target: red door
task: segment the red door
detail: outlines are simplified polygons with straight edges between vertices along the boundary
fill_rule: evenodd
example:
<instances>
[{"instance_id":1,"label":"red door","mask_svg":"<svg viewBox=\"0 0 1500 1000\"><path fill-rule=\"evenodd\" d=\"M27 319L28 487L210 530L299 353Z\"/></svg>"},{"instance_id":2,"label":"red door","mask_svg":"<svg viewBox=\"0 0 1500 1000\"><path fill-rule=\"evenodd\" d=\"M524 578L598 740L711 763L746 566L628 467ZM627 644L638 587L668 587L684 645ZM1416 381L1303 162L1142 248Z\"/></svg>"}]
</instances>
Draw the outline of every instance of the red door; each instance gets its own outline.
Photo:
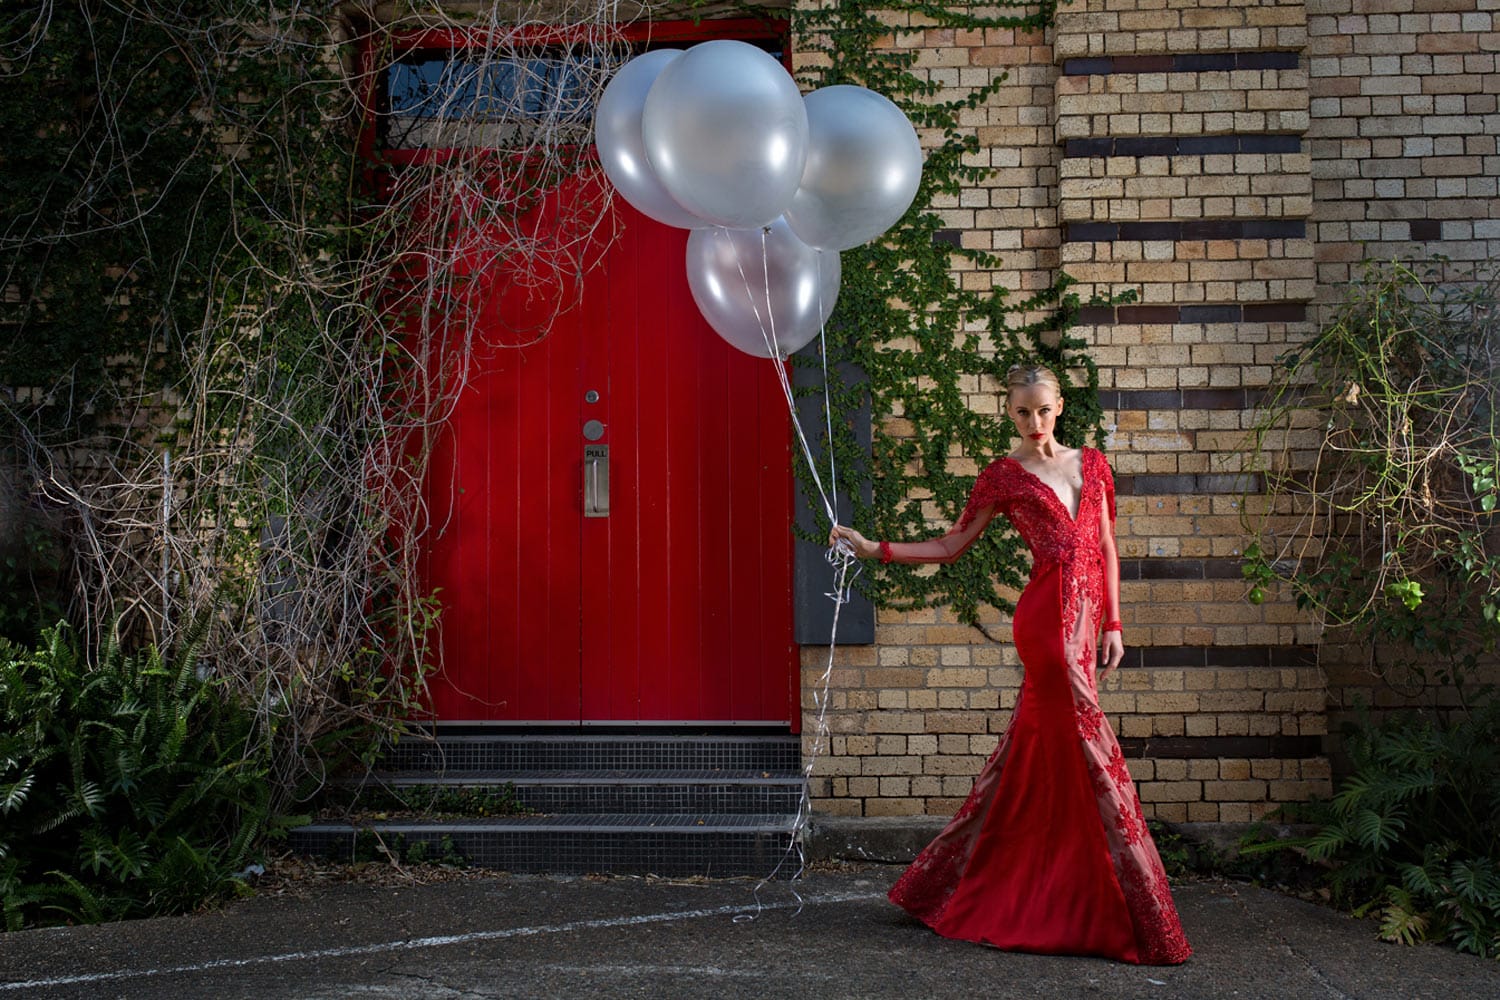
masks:
<instances>
[{"instance_id":1,"label":"red door","mask_svg":"<svg viewBox=\"0 0 1500 1000\"><path fill-rule=\"evenodd\" d=\"M433 682L433 710L440 721L601 722L763 722L796 726L796 657L791 638L791 475L787 408L770 363L732 350L703 322L692 302L684 271L686 233L651 221L617 199L617 238L585 278L580 304L559 315L544 338L525 348L502 348L485 357L452 414L431 465L427 496L437 524L427 555L427 583L440 589L442 665ZM483 312L495 321L534 310L550 315L552 301L524 303L513 295Z\"/></svg>"}]
</instances>

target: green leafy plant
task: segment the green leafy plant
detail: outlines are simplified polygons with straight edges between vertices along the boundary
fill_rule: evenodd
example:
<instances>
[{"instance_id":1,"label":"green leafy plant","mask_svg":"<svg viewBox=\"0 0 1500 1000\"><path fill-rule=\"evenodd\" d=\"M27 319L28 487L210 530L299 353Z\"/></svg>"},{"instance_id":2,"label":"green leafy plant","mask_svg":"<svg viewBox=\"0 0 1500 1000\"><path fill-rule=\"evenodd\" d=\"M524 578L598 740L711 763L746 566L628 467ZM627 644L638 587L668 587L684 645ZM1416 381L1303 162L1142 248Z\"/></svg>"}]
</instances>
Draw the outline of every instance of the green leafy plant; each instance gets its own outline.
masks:
<instances>
[{"instance_id":1,"label":"green leafy plant","mask_svg":"<svg viewBox=\"0 0 1500 1000\"><path fill-rule=\"evenodd\" d=\"M1446 941L1462 951L1500 959L1500 702L1492 700L1445 725L1418 715L1393 716L1352 728L1345 740L1352 767L1331 801L1312 808L1322 828L1297 844L1310 859L1331 864L1328 880L1335 902L1380 919L1381 937L1408 944L1429 940Z\"/></svg>"},{"instance_id":2,"label":"green leafy plant","mask_svg":"<svg viewBox=\"0 0 1500 1000\"><path fill-rule=\"evenodd\" d=\"M1007 369L1019 361L1047 363L1062 379L1065 405L1057 436L1071 445L1103 444L1097 368L1083 339L1071 333L1082 304L1062 273L1049 288L1015 299L1003 288L981 291L963 285L961 274L1000 267L997 255L952 241L933 205L990 177L991 168L972 164L980 143L962 119L993 96L1004 83L1003 75L957 99L939 100L939 86L914 72L916 52L892 49L890 15L912 17L942 29L1039 31L1051 23L1056 4L1001 3L982 12L970 6L898 1L873 6L846 0L797 7L792 14L794 45L801 51L818 54L800 75L806 89L852 83L889 96L919 128L941 137L926 153L922 185L908 214L880 240L844 253L841 294L826 335L833 438L820 434L824 454L831 448L839 474L835 488L848 505L841 519L887 538L931 534L933 523L956 520L979 469L1011 448L1011 426L1000 416L975 412L968 403L971 392L1002 390ZM962 621L977 624L979 604L1011 610L998 588L1022 585L1027 560L1019 540L1004 531L987 532L963 560L942 567L880 566L861 576L860 583L883 606L898 608L950 605ZM854 414L868 410L874 439L868 458L852 432ZM805 462L798 467L805 495L815 500L816 488Z\"/></svg>"},{"instance_id":3,"label":"green leafy plant","mask_svg":"<svg viewBox=\"0 0 1500 1000\"><path fill-rule=\"evenodd\" d=\"M68 626L47 629L39 646L28 650L0 641L0 894L6 929L61 921L88 922L180 912L235 890L235 875L252 857L268 818L269 794L252 713L228 697L223 683L202 676L192 644L167 657L152 647L132 655L111 639L89 663Z\"/></svg>"},{"instance_id":4,"label":"green leafy plant","mask_svg":"<svg viewBox=\"0 0 1500 1000\"><path fill-rule=\"evenodd\" d=\"M369 829L363 829L356 836L351 861L356 864L375 862L383 862L395 864L434 864L457 868L465 868L469 866L468 860L458 849L451 836L443 835L435 845L425 840L408 841L404 834L398 834L389 840Z\"/></svg>"}]
</instances>

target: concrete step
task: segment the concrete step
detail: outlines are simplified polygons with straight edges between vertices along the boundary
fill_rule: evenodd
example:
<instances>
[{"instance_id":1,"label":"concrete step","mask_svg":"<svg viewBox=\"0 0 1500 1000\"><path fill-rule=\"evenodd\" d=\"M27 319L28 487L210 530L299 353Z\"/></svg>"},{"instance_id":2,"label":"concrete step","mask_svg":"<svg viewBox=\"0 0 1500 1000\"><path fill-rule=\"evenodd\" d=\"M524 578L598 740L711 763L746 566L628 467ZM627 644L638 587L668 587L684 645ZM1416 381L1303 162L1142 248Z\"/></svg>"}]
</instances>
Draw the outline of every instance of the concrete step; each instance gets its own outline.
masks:
<instances>
[{"instance_id":1,"label":"concrete step","mask_svg":"<svg viewBox=\"0 0 1500 1000\"><path fill-rule=\"evenodd\" d=\"M793 874L793 837L803 786L799 737L786 733L641 729L605 731L585 729L529 730L439 727L393 746L373 773L340 785L333 800L353 803L350 820L322 821L291 831L290 842L294 850L342 859L382 856L380 846L407 858L414 851L430 860L453 854L471 864L518 872L573 874L601 873L715 876ZM464 795L451 811L468 813L501 807L509 796L538 815L443 818L445 791L474 789L502 792L478 804ZM416 818L367 819L381 813L416 814Z\"/></svg>"},{"instance_id":2,"label":"concrete step","mask_svg":"<svg viewBox=\"0 0 1500 1000\"><path fill-rule=\"evenodd\" d=\"M430 802L445 789L512 788L517 804L542 813L628 814L633 813L700 813L755 814L795 813L800 804L804 780L801 772L712 769L662 771L630 770L442 771L402 771L374 772L366 778L343 784L348 794L355 799L383 789L419 802Z\"/></svg>"},{"instance_id":3,"label":"concrete step","mask_svg":"<svg viewBox=\"0 0 1500 1000\"><path fill-rule=\"evenodd\" d=\"M462 732L440 729L430 738L421 735L409 737L389 750L378 767L392 771L438 771L447 774L474 771L642 770L715 770L793 772L801 770L799 737L789 734L663 733L647 731L624 733L593 733L574 729L561 732Z\"/></svg>"},{"instance_id":4,"label":"concrete step","mask_svg":"<svg viewBox=\"0 0 1500 1000\"><path fill-rule=\"evenodd\" d=\"M450 851L472 865L516 872L567 874L599 873L710 877L792 875L797 868L793 842L794 814L659 813L655 814L581 814L448 820L398 820L354 823L322 822L297 828L289 834L292 849L345 861L364 855L382 858L378 845L407 858L419 842L427 858L435 861Z\"/></svg>"}]
</instances>

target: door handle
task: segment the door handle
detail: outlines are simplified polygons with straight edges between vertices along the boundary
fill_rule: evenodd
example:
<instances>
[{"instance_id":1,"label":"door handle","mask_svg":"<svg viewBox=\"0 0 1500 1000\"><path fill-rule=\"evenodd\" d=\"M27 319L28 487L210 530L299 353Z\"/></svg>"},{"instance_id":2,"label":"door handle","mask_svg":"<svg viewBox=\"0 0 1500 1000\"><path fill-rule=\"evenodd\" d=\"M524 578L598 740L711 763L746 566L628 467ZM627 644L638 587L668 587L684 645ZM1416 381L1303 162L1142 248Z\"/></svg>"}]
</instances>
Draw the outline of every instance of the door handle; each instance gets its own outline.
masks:
<instances>
[{"instance_id":1,"label":"door handle","mask_svg":"<svg viewBox=\"0 0 1500 1000\"><path fill-rule=\"evenodd\" d=\"M584 446L584 517L607 517L609 513L609 445L594 445Z\"/></svg>"}]
</instances>

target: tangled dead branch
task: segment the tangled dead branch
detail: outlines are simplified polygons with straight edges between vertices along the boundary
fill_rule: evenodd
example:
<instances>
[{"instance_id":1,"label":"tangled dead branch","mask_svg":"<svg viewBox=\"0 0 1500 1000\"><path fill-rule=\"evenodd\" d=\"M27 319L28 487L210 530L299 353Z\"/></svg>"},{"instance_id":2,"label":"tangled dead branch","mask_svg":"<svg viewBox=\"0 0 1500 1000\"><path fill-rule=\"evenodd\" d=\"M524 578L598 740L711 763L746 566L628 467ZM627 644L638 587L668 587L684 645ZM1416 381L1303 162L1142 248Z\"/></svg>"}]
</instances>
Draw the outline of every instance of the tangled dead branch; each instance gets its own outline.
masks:
<instances>
[{"instance_id":1,"label":"tangled dead branch","mask_svg":"<svg viewBox=\"0 0 1500 1000\"><path fill-rule=\"evenodd\" d=\"M603 1L464 5L461 17L424 5L346 6L332 15L298 4L273 10L242 0L213 0L194 12L174 3L15 5L0 23L0 73L22 91L0 127L27 140L5 152L0 239L0 414L11 542L25 529L66 537L9 583L21 590L60 580L56 606L97 640L110 630L169 648L196 622L211 622L202 657L259 707L283 803L320 783L326 765L356 732L384 732L419 714L440 598L424 590L418 554L451 513L426 506L424 484L446 413L489 356L546 335L546 320L512 328L486 310L501 292L568 308L613 231L607 186L587 184L588 113L609 75L626 57L618 5Z\"/></svg>"},{"instance_id":2,"label":"tangled dead branch","mask_svg":"<svg viewBox=\"0 0 1500 1000\"><path fill-rule=\"evenodd\" d=\"M1370 265L1329 323L1304 347L1288 355L1255 426L1249 451L1260 458L1272 503L1265 519L1248 527L1261 541L1247 550L1247 573L1258 588L1281 576L1291 582L1299 604L1326 625L1405 651L1381 673L1415 673L1425 679L1459 683L1500 634L1500 387L1500 276L1485 271L1459 274L1442 261L1423 266L1396 262Z\"/></svg>"}]
</instances>

